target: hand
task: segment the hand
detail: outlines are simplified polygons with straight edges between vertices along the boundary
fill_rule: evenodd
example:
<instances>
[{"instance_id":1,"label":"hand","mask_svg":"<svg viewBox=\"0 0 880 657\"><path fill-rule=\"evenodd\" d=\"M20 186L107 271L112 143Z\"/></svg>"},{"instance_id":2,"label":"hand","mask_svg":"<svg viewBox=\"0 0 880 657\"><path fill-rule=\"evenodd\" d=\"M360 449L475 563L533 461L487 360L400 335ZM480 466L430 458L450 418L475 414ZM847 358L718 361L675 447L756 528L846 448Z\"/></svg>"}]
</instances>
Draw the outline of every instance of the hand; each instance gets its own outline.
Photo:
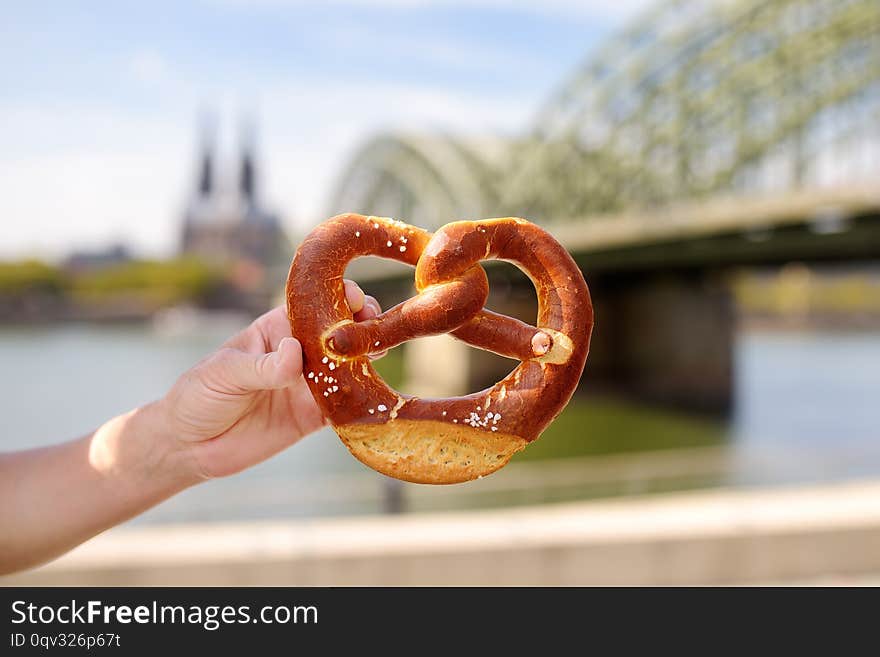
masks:
<instances>
[{"instance_id":1,"label":"hand","mask_svg":"<svg viewBox=\"0 0 880 657\"><path fill-rule=\"evenodd\" d=\"M210 478L231 475L274 455L326 424L302 376L302 353L300 344L291 334L285 308L277 307L257 319L247 328L229 340L216 352L183 375L158 405L163 409L167 433L191 457L188 461L199 478ZM357 322L372 318L380 312L379 303L350 281L345 281L346 298Z\"/></svg>"},{"instance_id":2,"label":"hand","mask_svg":"<svg viewBox=\"0 0 880 657\"><path fill-rule=\"evenodd\" d=\"M140 513L201 480L235 473L280 451L325 423L302 378L302 354L298 341L291 337L285 309L276 307L226 343L221 349L183 375L164 398L111 419L92 433L77 440L45 448L0 455L0 527L13 529L0 532L0 574L29 567L57 556L106 529ZM379 314L379 304L349 281L345 282L346 298L357 322Z\"/></svg>"}]
</instances>

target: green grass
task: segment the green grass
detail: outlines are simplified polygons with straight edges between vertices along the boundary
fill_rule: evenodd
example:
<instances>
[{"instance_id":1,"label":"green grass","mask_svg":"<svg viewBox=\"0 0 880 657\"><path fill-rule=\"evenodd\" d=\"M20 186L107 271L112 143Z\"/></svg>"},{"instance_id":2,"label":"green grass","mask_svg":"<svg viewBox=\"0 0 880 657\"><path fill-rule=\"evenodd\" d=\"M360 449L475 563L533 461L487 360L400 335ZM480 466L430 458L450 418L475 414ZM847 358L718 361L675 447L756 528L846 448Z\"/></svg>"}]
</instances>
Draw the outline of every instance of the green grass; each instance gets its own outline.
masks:
<instances>
[{"instance_id":1,"label":"green grass","mask_svg":"<svg viewBox=\"0 0 880 657\"><path fill-rule=\"evenodd\" d=\"M575 397L561 414L544 433L540 439L513 458L523 461L547 459L571 456L582 456L716 445L724 441L726 433L723 423L715 420L615 399ZM385 357L372 364L390 386L398 389L402 386L404 369L403 350L396 347Z\"/></svg>"},{"instance_id":2,"label":"green grass","mask_svg":"<svg viewBox=\"0 0 880 657\"><path fill-rule=\"evenodd\" d=\"M193 258L180 258L166 261L133 261L93 271L85 272L75 277L72 283L72 289L75 297L86 299L98 299L123 295L141 296L160 304L170 304L203 297L220 282L220 273L206 264Z\"/></svg>"},{"instance_id":3,"label":"green grass","mask_svg":"<svg viewBox=\"0 0 880 657\"><path fill-rule=\"evenodd\" d=\"M374 367L387 384L393 388L400 390L403 384L404 374L404 356L402 347L400 347L390 350L386 356L372 363Z\"/></svg>"},{"instance_id":4,"label":"green grass","mask_svg":"<svg viewBox=\"0 0 880 657\"><path fill-rule=\"evenodd\" d=\"M14 262L0 262L0 294L17 294L34 291L41 291L58 292L63 288L63 276L58 268L36 260L25 260Z\"/></svg>"},{"instance_id":5,"label":"green grass","mask_svg":"<svg viewBox=\"0 0 880 657\"><path fill-rule=\"evenodd\" d=\"M724 441L726 434L722 422L626 401L603 398L581 398L575 397L539 439L513 458L523 461L576 456L594 455L716 445Z\"/></svg>"},{"instance_id":6,"label":"green grass","mask_svg":"<svg viewBox=\"0 0 880 657\"><path fill-rule=\"evenodd\" d=\"M163 305L203 299L223 282L223 274L213 267L197 259L185 257L161 261L155 260L134 260L91 270L71 272L54 265L32 260L9 262L0 262L0 296L10 296L40 292L48 292L71 297L76 300L95 301L112 300L124 297L146 301L154 305Z\"/></svg>"}]
</instances>

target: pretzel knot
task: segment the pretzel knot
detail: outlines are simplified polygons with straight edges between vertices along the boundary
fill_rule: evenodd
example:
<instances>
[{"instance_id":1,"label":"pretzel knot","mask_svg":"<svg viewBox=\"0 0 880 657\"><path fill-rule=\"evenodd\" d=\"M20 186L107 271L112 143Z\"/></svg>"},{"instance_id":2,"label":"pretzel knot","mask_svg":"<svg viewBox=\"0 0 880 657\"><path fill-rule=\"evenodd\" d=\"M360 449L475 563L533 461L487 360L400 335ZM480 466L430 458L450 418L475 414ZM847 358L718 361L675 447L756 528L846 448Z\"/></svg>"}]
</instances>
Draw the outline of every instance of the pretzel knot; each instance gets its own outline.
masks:
<instances>
[{"instance_id":1,"label":"pretzel knot","mask_svg":"<svg viewBox=\"0 0 880 657\"><path fill-rule=\"evenodd\" d=\"M593 321L592 303L584 278L568 252L548 232L522 219L510 218L453 222L433 233L387 218L347 214L334 217L316 227L303 241L294 257L287 283L287 308L293 334L302 342L306 382L319 407L353 455L367 465L389 476L420 483L457 483L488 474L505 465L512 455L537 437L564 408L577 385L587 357ZM440 399L423 399L393 391L372 368L368 356L418 337L448 333L470 345L521 361L509 375L488 389L465 396ZM345 300L343 274L351 259L370 255L394 259L414 266L417 295L370 320L355 323ZM535 284L538 300L537 327L484 309L490 285L480 260L508 260L523 269Z\"/></svg>"}]
</instances>

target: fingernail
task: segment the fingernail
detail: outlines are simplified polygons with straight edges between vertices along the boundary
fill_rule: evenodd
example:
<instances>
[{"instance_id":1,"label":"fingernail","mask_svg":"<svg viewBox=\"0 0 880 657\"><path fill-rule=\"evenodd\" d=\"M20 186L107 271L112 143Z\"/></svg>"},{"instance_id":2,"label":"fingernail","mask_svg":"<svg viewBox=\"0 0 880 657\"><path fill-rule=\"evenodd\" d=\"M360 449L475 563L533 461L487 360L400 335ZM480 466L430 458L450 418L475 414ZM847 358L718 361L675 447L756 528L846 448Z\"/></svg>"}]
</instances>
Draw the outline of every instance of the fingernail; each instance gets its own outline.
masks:
<instances>
[{"instance_id":1,"label":"fingernail","mask_svg":"<svg viewBox=\"0 0 880 657\"><path fill-rule=\"evenodd\" d=\"M358 285L347 280L346 283L350 283L350 285L346 286L346 296L348 300L349 292L352 288L355 292L355 296L354 303L349 302L350 309L356 313L363 309L365 299L365 295Z\"/></svg>"},{"instance_id":2,"label":"fingernail","mask_svg":"<svg viewBox=\"0 0 880 657\"><path fill-rule=\"evenodd\" d=\"M539 357L544 355L548 352L552 345L552 341L549 335L542 331L538 331L533 336L531 340L531 345L533 354Z\"/></svg>"}]
</instances>

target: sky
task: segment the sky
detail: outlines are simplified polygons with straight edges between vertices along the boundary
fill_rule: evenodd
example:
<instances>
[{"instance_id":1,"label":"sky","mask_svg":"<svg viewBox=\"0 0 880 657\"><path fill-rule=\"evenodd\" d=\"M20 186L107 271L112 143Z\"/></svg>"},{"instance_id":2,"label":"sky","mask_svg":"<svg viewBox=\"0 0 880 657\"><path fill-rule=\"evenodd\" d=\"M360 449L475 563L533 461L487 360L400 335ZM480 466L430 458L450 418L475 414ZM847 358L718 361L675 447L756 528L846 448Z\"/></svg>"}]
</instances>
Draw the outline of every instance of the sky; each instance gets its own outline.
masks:
<instances>
[{"instance_id":1,"label":"sky","mask_svg":"<svg viewBox=\"0 0 880 657\"><path fill-rule=\"evenodd\" d=\"M378 132L524 133L541 103L605 40L648 4L639 0L546 0L538 3L521 0L204 0L195 2L56 2L2 3L0 10L0 214L3 224L1 259L32 257L56 259L75 249L99 249L120 241L142 256L163 257L175 249L183 210L194 183L200 116L211 115L218 126L221 154L234 161L238 131L248 117L255 123L262 199L295 232L322 220L331 186L356 148Z\"/></svg>"}]
</instances>

